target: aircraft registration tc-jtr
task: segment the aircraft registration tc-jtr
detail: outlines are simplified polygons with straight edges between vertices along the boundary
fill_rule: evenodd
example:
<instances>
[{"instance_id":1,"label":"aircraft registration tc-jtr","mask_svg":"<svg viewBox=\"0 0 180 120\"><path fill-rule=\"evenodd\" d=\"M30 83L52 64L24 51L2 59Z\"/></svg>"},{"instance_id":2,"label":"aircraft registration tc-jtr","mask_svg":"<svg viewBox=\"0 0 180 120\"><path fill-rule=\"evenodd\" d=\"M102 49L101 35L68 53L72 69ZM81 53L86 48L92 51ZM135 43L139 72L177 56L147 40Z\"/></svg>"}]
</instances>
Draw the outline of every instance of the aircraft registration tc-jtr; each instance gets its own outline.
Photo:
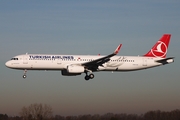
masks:
<instances>
[{"instance_id":1,"label":"aircraft registration tc-jtr","mask_svg":"<svg viewBox=\"0 0 180 120\"><path fill-rule=\"evenodd\" d=\"M18 55L14 57L10 60L5 63L5 65L9 68L21 70L24 70L24 73L23 78L26 78L26 74L28 70L56 70L61 71L61 74L65 76L73 76L80 75L85 72L85 80L93 79L95 77L94 76L93 72L106 71L132 71L145 69L159 66L168 64L174 62L174 57L170 57L166 58L167 53L170 40L171 34L164 34L147 53L141 56L116 56L121 48L122 44L121 44L117 47L113 53L106 56L92 55L59 55L37 54L28 54Z\"/></svg>"}]
</instances>

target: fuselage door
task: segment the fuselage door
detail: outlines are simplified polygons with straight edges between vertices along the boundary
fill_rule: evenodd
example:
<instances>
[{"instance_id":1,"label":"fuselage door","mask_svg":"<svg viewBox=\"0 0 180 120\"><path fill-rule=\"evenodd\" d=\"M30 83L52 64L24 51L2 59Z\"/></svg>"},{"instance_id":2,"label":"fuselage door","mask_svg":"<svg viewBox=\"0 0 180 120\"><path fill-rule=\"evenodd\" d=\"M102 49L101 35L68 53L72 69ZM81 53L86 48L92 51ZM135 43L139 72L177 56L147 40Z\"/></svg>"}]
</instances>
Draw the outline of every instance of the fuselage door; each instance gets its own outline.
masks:
<instances>
[{"instance_id":1,"label":"fuselage door","mask_svg":"<svg viewBox=\"0 0 180 120\"><path fill-rule=\"evenodd\" d=\"M62 64L62 60L61 59L57 59L57 64L60 65Z\"/></svg>"},{"instance_id":2,"label":"fuselage door","mask_svg":"<svg viewBox=\"0 0 180 120\"><path fill-rule=\"evenodd\" d=\"M28 64L28 55L24 55L23 58L23 64Z\"/></svg>"},{"instance_id":3,"label":"fuselage door","mask_svg":"<svg viewBox=\"0 0 180 120\"><path fill-rule=\"evenodd\" d=\"M143 62L142 66L147 66L147 59L145 58L143 58Z\"/></svg>"}]
</instances>

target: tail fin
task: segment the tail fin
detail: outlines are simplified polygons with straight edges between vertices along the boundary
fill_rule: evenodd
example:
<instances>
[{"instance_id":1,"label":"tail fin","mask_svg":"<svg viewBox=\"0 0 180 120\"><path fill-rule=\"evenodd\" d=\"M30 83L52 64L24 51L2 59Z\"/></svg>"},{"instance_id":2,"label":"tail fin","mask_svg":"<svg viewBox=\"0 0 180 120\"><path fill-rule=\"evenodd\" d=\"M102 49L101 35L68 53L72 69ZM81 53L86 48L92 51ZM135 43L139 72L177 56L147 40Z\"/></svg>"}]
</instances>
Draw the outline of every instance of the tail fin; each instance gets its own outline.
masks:
<instances>
[{"instance_id":1,"label":"tail fin","mask_svg":"<svg viewBox=\"0 0 180 120\"><path fill-rule=\"evenodd\" d=\"M164 34L159 41L158 40L154 46L153 46L149 52L144 55L146 57L157 57L166 58L166 54L167 54L168 47L170 40L171 34Z\"/></svg>"}]
</instances>

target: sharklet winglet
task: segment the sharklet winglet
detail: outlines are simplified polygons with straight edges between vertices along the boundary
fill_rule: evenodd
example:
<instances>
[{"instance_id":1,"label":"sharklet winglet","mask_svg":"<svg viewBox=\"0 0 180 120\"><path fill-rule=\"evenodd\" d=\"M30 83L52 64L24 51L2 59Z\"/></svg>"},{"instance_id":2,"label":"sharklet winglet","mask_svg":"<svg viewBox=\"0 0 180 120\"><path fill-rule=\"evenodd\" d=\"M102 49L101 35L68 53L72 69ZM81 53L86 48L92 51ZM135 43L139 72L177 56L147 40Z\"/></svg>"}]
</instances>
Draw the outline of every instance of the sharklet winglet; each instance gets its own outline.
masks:
<instances>
[{"instance_id":1,"label":"sharklet winglet","mask_svg":"<svg viewBox=\"0 0 180 120\"><path fill-rule=\"evenodd\" d=\"M118 54L122 45L121 43L116 49L115 48L114 54Z\"/></svg>"}]
</instances>

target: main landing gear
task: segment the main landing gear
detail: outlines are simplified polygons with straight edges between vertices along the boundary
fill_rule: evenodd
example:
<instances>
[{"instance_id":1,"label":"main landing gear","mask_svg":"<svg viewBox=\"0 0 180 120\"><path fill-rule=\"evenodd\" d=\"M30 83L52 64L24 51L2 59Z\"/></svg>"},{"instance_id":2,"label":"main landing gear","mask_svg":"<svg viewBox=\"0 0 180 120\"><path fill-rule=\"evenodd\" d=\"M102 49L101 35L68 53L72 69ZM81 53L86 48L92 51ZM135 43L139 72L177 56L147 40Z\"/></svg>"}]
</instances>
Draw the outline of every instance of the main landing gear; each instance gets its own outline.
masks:
<instances>
[{"instance_id":1,"label":"main landing gear","mask_svg":"<svg viewBox=\"0 0 180 120\"><path fill-rule=\"evenodd\" d=\"M27 70L25 68L23 77L24 79L28 76L26 76Z\"/></svg>"},{"instance_id":2,"label":"main landing gear","mask_svg":"<svg viewBox=\"0 0 180 120\"><path fill-rule=\"evenodd\" d=\"M84 72L86 73L85 80L89 81L87 80L95 78L94 77L94 73L93 75L91 70L90 72L91 72L88 76L88 71Z\"/></svg>"}]
</instances>

